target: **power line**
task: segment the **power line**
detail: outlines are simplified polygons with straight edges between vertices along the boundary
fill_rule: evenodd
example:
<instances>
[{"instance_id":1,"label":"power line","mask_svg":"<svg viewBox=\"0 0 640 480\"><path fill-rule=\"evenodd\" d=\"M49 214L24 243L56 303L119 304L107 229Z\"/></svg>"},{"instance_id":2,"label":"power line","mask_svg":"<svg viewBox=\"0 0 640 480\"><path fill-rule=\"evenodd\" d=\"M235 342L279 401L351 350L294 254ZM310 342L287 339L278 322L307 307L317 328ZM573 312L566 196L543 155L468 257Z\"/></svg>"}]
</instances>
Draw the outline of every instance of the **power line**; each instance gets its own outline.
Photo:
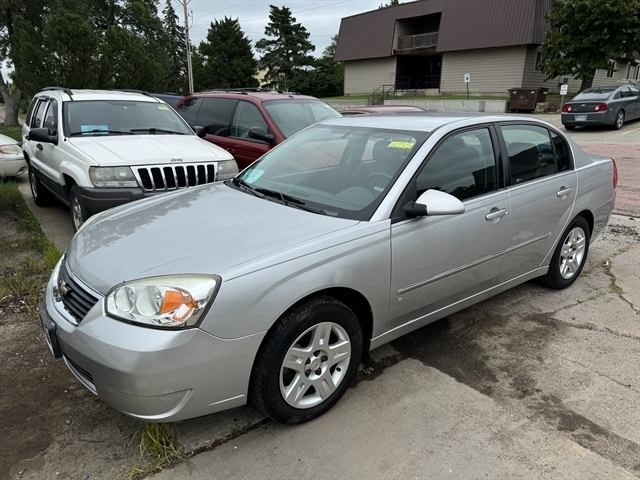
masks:
<instances>
[{"instance_id":1,"label":"power line","mask_svg":"<svg viewBox=\"0 0 640 480\"><path fill-rule=\"evenodd\" d=\"M254 0L246 0L244 1L233 5L216 11L201 15L194 18L196 19L215 14L216 13L226 10L236 7L237 7L250 2Z\"/></svg>"}]
</instances>

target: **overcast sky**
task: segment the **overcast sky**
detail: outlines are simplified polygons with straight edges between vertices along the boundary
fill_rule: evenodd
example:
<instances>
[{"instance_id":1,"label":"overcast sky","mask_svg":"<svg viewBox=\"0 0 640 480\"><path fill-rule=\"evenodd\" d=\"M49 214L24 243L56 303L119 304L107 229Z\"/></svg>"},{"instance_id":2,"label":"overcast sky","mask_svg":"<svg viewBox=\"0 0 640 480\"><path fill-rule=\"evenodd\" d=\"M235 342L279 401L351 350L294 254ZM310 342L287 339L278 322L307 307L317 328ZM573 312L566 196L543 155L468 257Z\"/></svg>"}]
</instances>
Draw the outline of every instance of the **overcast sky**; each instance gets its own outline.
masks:
<instances>
[{"instance_id":1,"label":"overcast sky","mask_svg":"<svg viewBox=\"0 0 640 480\"><path fill-rule=\"evenodd\" d=\"M310 41L317 47L313 55L320 56L325 47L329 45L332 36L338 33L341 18L376 9L388 0L225 0L188 0L188 11L192 13L193 20L190 24L190 37L192 44L197 46L205 37L211 22L217 19L222 19L226 16L234 19L238 17L242 29L247 37L252 41L252 46L258 40L264 37L264 29L269 20L269 4L281 7L285 6L290 9L297 23L301 23L310 34ZM184 22L183 6L176 0L171 1L178 14L181 22ZM167 0L159 0L159 9L160 15L165 6ZM2 68L4 78L8 81L8 72L7 68ZM254 51L256 58L260 56Z\"/></svg>"}]
</instances>

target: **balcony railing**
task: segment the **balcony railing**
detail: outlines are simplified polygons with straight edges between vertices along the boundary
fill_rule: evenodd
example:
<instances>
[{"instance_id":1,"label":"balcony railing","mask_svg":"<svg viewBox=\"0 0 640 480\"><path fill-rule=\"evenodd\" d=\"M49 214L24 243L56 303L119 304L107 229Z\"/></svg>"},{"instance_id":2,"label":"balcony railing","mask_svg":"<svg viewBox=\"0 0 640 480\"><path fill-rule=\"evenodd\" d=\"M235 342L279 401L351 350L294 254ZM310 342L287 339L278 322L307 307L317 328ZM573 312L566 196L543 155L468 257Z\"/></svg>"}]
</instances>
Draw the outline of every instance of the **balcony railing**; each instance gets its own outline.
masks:
<instances>
[{"instance_id":1,"label":"balcony railing","mask_svg":"<svg viewBox=\"0 0 640 480\"><path fill-rule=\"evenodd\" d=\"M438 36L438 32L428 33L420 34L416 35L404 36L398 38L398 49L411 49L416 48L435 47L437 44Z\"/></svg>"}]
</instances>

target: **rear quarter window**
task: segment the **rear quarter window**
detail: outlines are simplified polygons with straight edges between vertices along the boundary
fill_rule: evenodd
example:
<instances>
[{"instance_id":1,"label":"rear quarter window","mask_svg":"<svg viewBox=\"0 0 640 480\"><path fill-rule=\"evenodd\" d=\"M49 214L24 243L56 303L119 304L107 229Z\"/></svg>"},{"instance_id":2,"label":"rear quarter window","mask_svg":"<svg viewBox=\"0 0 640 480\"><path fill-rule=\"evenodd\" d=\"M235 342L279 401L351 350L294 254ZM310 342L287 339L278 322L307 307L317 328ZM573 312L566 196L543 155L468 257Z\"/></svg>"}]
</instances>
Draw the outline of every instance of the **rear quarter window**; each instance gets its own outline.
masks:
<instances>
[{"instance_id":1,"label":"rear quarter window","mask_svg":"<svg viewBox=\"0 0 640 480\"><path fill-rule=\"evenodd\" d=\"M191 127L196 126L197 115L202 102L202 98L191 98L184 101L176 110L182 117Z\"/></svg>"}]
</instances>

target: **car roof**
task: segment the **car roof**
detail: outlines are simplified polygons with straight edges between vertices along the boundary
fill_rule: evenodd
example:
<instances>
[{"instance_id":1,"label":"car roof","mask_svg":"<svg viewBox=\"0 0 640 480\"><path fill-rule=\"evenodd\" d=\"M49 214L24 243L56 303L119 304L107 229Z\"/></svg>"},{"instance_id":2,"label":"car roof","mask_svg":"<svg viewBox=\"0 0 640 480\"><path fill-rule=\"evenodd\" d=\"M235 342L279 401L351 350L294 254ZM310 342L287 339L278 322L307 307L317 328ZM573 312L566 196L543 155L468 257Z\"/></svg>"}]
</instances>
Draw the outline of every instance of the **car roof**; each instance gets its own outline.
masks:
<instances>
[{"instance_id":1,"label":"car roof","mask_svg":"<svg viewBox=\"0 0 640 480\"><path fill-rule=\"evenodd\" d=\"M482 123L502 121L514 121L514 116L460 113L462 114L458 114L450 112L428 112L400 112L385 114L378 114L350 116L326 120L319 123L326 125L349 126L409 131L415 131L432 132L445 125L455 123L468 123L469 120L477 119L477 123ZM526 117L526 121L538 121L538 120Z\"/></svg>"},{"instance_id":2,"label":"car roof","mask_svg":"<svg viewBox=\"0 0 640 480\"><path fill-rule=\"evenodd\" d=\"M377 112L406 111L425 111L424 109L416 106L406 105L377 105L375 106L361 106L345 108L338 109L339 112Z\"/></svg>"},{"instance_id":3,"label":"car roof","mask_svg":"<svg viewBox=\"0 0 640 480\"><path fill-rule=\"evenodd\" d=\"M48 88L40 91L37 95L43 95L54 96L56 93L65 97L64 100L84 101L89 100L130 100L154 102L158 103L159 100L141 91L109 90L81 89Z\"/></svg>"},{"instance_id":4,"label":"car roof","mask_svg":"<svg viewBox=\"0 0 640 480\"><path fill-rule=\"evenodd\" d=\"M254 91L238 89L236 90L231 89L231 90L208 90L193 93L186 97L199 97L203 96L208 97L215 97L236 98L249 97L258 99L262 101L271 100L291 99L298 100L313 100L320 101L315 97L303 95L293 92L269 91Z\"/></svg>"}]
</instances>

